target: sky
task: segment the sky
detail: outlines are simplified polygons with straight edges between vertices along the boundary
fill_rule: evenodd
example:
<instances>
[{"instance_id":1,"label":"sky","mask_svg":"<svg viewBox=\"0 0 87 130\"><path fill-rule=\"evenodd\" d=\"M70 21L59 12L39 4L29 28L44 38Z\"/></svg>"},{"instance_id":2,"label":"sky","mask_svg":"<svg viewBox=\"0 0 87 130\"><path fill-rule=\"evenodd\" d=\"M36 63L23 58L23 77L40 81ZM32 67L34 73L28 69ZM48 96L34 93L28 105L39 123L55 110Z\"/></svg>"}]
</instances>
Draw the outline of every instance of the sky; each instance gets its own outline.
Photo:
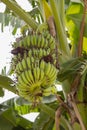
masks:
<instances>
[{"instance_id":1,"label":"sky","mask_svg":"<svg viewBox=\"0 0 87 130\"><path fill-rule=\"evenodd\" d=\"M7 70L9 69L9 65L10 65L11 53L10 52L11 52L11 43L14 40L14 37L12 36L11 33L9 32L9 27L6 27L4 28L4 32L1 32L1 28L0 28L0 73L3 67L6 66ZM1 26L0 26L1 27Z\"/></svg>"}]
</instances>

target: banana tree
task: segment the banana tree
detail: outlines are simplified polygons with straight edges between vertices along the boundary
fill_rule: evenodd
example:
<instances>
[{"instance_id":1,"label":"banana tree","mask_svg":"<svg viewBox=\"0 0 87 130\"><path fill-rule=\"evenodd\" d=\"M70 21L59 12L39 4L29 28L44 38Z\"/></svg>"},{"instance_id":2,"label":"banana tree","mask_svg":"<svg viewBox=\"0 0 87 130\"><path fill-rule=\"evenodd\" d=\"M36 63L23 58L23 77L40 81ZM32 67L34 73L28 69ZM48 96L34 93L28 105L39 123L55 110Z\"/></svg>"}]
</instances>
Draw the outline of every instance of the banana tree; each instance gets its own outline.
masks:
<instances>
[{"instance_id":1,"label":"banana tree","mask_svg":"<svg viewBox=\"0 0 87 130\"><path fill-rule=\"evenodd\" d=\"M6 10L2 15L5 17L11 15L10 17L14 18L20 22L19 26L12 24L14 29L13 30L13 34L15 34L18 27L20 27L21 37L17 38L12 45L12 49L11 51L12 55L10 71L8 75L3 75L3 72L0 76L0 90L3 94L3 88L7 89L12 92L19 96L6 102L0 105L1 113L0 117L2 121L0 126L3 130L7 129L12 130L12 129L34 130L80 130L86 130L87 128L87 82L87 33L86 29L87 25L86 21L87 17L86 18L87 4L87 0L46 0L28 0L32 6L32 10L29 12L27 12L20 7L16 1L10 0L1 0L6 6ZM31 112L31 111L40 113L39 114L33 123L23 118L22 115ZM15 79L10 78L8 77L15 74ZM61 85L62 90L61 91L58 89L58 85ZM8 23L11 22L12 19L8 19ZM3 126L5 122L8 127Z\"/></svg>"}]
</instances>

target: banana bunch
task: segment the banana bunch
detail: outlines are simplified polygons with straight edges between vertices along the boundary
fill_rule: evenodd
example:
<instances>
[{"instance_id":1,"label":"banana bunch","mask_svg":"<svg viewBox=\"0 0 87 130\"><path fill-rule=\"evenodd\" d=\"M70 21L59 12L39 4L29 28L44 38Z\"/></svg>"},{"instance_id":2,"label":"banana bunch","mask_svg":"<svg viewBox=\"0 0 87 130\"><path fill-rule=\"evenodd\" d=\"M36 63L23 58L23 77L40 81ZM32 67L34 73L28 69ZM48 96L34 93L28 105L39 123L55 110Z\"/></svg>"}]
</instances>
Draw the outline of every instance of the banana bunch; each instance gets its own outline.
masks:
<instances>
[{"instance_id":1,"label":"banana bunch","mask_svg":"<svg viewBox=\"0 0 87 130\"><path fill-rule=\"evenodd\" d=\"M57 75L57 71L55 67L51 64L50 63L46 63L43 61L42 60L38 67L32 68L32 69L25 65L25 64L23 61L21 65L25 66L26 67L26 71L24 67L24 71L23 71L22 71L18 77L18 80L17 87L19 91L20 96L24 97L24 98L28 99L32 98L32 100L35 96L36 98L39 93L42 94L44 93L44 89L48 88L48 86L50 86L55 82ZM21 71L21 67L19 64L19 70ZM23 70L23 68L22 69Z\"/></svg>"},{"instance_id":2,"label":"banana bunch","mask_svg":"<svg viewBox=\"0 0 87 130\"><path fill-rule=\"evenodd\" d=\"M13 70L16 75L17 79L17 81L16 85L20 96L21 96L28 100L32 100L32 101L40 99L49 87L52 87L56 80L57 75L58 71L55 66L55 62L56 57L55 52L55 39L47 32L43 32L42 34L38 34L38 33L26 36L25 38L20 41L15 43L15 45L13 45L13 49L12 52L13 56L12 61L12 66L16 65L15 66L14 68L13 66Z\"/></svg>"},{"instance_id":3,"label":"banana bunch","mask_svg":"<svg viewBox=\"0 0 87 130\"><path fill-rule=\"evenodd\" d=\"M21 47L22 49L25 48L25 50L29 50L33 48L31 47L39 49L41 49L39 48L46 49L50 48L51 51L55 49L55 39L50 35L48 31L44 31L43 34L35 34L26 36L26 37L19 41L19 43L17 42L15 42L13 46L14 48Z\"/></svg>"}]
</instances>

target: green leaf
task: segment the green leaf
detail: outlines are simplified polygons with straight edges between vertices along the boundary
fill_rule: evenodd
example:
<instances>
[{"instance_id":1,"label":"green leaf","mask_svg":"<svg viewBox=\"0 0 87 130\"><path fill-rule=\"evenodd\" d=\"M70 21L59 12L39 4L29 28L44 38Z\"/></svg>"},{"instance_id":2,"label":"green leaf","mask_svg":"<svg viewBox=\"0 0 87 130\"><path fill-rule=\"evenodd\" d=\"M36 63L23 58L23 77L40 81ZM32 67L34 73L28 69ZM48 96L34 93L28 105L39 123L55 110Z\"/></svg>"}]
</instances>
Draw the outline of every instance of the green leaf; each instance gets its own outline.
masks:
<instances>
[{"instance_id":1,"label":"green leaf","mask_svg":"<svg viewBox=\"0 0 87 130\"><path fill-rule=\"evenodd\" d=\"M67 11L66 12L67 15L72 14L79 14L83 12L83 8L82 4L78 3L71 3L68 7Z\"/></svg>"},{"instance_id":2,"label":"green leaf","mask_svg":"<svg viewBox=\"0 0 87 130\"><path fill-rule=\"evenodd\" d=\"M80 30L80 25L82 20L83 10L83 5L79 3L76 3L72 2L68 7L66 11L66 26L68 30L70 43L72 47L71 48L71 52L74 57L77 55L78 45ZM85 31L84 35L87 35L86 31Z\"/></svg>"},{"instance_id":3,"label":"green leaf","mask_svg":"<svg viewBox=\"0 0 87 130\"><path fill-rule=\"evenodd\" d=\"M84 57L76 57L78 58L74 58L70 60L63 64L62 63L61 69L58 74L58 80L62 82L63 81L67 79L71 79L69 78L74 79L72 78L78 74L81 75L85 72L84 71L86 65L86 61Z\"/></svg>"},{"instance_id":4,"label":"green leaf","mask_svg":"<svg viewBox=\"0 0 87 130\"><path fill-rule=\"evenodd\" d=\"M0 115L0 130L12 130L13 126L7 119L3 118L4 117Z\"/></svg>"},{"instance_id":5,"label":"green leaf","mask_svg":"<svg viewBox=\"0 0 87 130\"><path fill-rule=\"evenodd\" d=\"M26 130L26 129L18 125L18 126L12 128L12 130Z\"/></svg>"},{"instance_id":6,"label":"green leaf","mask_svg":"<svg viewBox=\"0 0 87 130\"><path fill-rule=\"evenodd\" d=\"M68 30L70 43L71 45L71 52L73 56L76 56L77 52L77 47L79 46L77 46L79 39L79 34L80 26L80 22L77 21L77 20L73 21L73 19L76 19L74 18L72 19L71 16L73 15L66 15L66 26ZM76 21L76 23L74 22Z\"/></svg>"},{"instance_id":7,"label":"green leaf","mask_svg":"<svg viewBox=\"0 0 87 130\"><path fill-rule=\"evenodd\" d=\"M18 115L17 118L17 124L26 129L27 130L33 130L33 123L26 119Z\"/></svg>"},{"instance_id":8,"label":"green leaf","mask_svg":"<svg viewBox=\"0 0 87 130\"><path fill-rule=\"evenodd\" d=\"M77 46L79 38L79 31L77 27L73 21L71 20L69 21L67 21L67 25L66 25L68 30L69 36L70 34L69 38L71 46L71 50L72 56L74 56L75 57L77 53Z\"/></svg>"},{"instance_id":9,"label":"green leaf","mask_svg":"<svg viewBox=\"0 0 87 130\"><path fill-rule=\"evenodd\" d=\"M10 78L6 76L0 75L0 87L3 88L7 89L12 92L15 93L16 93L16 89L14 85L13 87L14 83L14 81Z\"/></svg>"},{"instance_id":10,"label":"green leaf","mask_svg":"<svg viewBox=\"0 0 87 130\"><path fill-rule=\"evenodd\" d=\"M7 122L7 126L13 128L11 127L15 127L19 126L23 128L28 130L32 130L32 127L33 123L24 118L20 116L15 112L13 108L10 108L6 110L0 114L0 119L1 117L3 122L1 123L5 124L5 122ZM0 122L0 128L3 127L3 126ZM10 129L5 129L8 130ZM4 128L3 130L5 130ZM5 128L6 128L6 127L5 126Z\"/></svg>"},{"instance_id":11,"label":"green leaf","mask_svg":"<svg viewBox=\"0 0 87 130\"><path fill-rule=\"evenodd\" d=\"M50 107L42 103L41 104L40 103L38 107L42 110L49 115L50 115L50 117L54 119L55 115L55 111Z\"/></svg>"},{"instance_id":12,"label":"green leaf","mask_svg":"<svg viewBox=\"0 0 87 130\"><path fill-rule=\"evenodd\" d=\"M44 130L52 130L54 123L54 119L53 119L49 116L47 116L49 115L44 112L42 110L39 115L36 119L34 123L34 130L41 130L39 129Z\"/></svg>"},{"instance_id":13,"label":"green leaf","mask_svg":"<svg viewBox=\"0 0 87 130\"><path fill-rule=\"evenodd\" d=\"M2 113L1 115L6 119L14 126L16 126L16 118L17 118L12 108L10 109L8 109L3 112Z\"/></svg>"},{"instance_id":14,"label":"green leaf","mask_svg":"<svg viewBox=\"0 0 87 130\"><path fill-rule=\"evenodd\" d=\"M20 18L12 14L10 11L9 13L5 13L5 12L4 13L0 13L0 23L1 23L1 25L3 25L4 28L5 26L9 26L9 23L13 27L17 28L20 27L24 25L24 22L18 18ZM3 19L4 18L4 19ZM4 21L3 21L4 20Z\"/></svg>"},{"instance_id":15,"label":"green leaf","mask_svg":"<svg viewBox=\"0 0 87 130\"><path fill-rule=\"evenodd\" d=\"M41 109L40 113L36 119L34 123L34 130L40 130L38 129L45 130L53 130L54 125L55 121L55 110L56 110L58 106L56 105L59 105L55 102L51 102L53 103L42 104L42 102L39 106L40 110ZM67 128L64 119L62 117L61 121L61 125L65 126ZM63 125L64 123L65 125Z\"/></svg>"},{"instance_id":16,"label":"green leaf","mask_svg":"<svg viewBox=\"0 0 87 130\"><path fill-rule=\"evenodd\" d=\"M41 13L38 7L34 7L29 13L33 19L34 17L35 21L36 19L38 23L40 23L44 20L43 19L41 15ZM39 6L39 5L38 4L38 6Z\"/></svg>"},{"instance_id":17,"label":"green leaf","mask_svg":"<svg viewBox=\"0 0 87 130\"><path fill-rule=\"evenodd\" d=\"M43 96L43 98L42 102L45 103L51 103L57 100L55 95L51 95L47 96Z\"/></svg>"},{"instance_id":18,"label":"green leaf","mask_svg":"<svg viewBox=\"0 0 87 130\"><path fill-rule=\"evenodd\" d=\"M83 14L70 14L70 15L67 15L67 18L68 20L72 20L74 23L77 29L80 30L80 25L82 20L82 16L83 16ZM87 15L85 19L84 37L87 37ZM76 33L77 34L77 33ZM77 36L78 36L78 35Z\"/></svg>"},{"instance_id":19,"label":"green leaf","mask_svg":"<svg viewBox=\"0 0 87 130\"><path fill-rule=\"evenodd\" d=\"M18 128L20 128L20 130L22 129L25 130L32 130L32 125L34 124L30 121L20 116L16 110L15 112L15 106L14 108L15 102L16 97L14 98L13 98L4 102L1 106L0 104L0 108L1 112L0 110L0 116L3 116L4 121L5 120L7 120L8 123L12 125L11 126L15 127L14 128L14 130L17 128L19 130Z\"/></svg>"}]
</instances>

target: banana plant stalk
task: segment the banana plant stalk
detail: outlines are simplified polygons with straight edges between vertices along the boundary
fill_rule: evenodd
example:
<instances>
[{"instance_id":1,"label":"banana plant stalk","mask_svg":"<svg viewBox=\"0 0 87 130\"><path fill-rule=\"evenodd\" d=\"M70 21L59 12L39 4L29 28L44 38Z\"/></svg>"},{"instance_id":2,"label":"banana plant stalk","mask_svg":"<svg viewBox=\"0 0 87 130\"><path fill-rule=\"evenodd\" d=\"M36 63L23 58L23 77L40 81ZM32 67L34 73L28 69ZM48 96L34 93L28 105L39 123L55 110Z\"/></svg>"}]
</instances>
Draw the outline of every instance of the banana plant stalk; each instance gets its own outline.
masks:
<instances>
[{"instance_id":1,"label":"banana plant stalk","mask_svg":"<svg viewBox=\"0 0 87 130\"><path fill-rule=\"evenodd\" d=\"M64 21L63 23L64 18L64 8L63 9L64 4L64 0L62 0L62 2L59 0L60 2L60 6L62 7L61 11L62 9L62 16L61 17L63 17L61 22L61 20L60 16L59 12L57 8L59 8L57 6L57 2L55 1L54 3L54 0L50 0L50 3L54 18L56 26L57 34L58 32L59 46L61 51L66 55L70 57L71 53L70 55L70 51L67 39L65 30L64 25Z\"/></svg>"}]
</instances>

